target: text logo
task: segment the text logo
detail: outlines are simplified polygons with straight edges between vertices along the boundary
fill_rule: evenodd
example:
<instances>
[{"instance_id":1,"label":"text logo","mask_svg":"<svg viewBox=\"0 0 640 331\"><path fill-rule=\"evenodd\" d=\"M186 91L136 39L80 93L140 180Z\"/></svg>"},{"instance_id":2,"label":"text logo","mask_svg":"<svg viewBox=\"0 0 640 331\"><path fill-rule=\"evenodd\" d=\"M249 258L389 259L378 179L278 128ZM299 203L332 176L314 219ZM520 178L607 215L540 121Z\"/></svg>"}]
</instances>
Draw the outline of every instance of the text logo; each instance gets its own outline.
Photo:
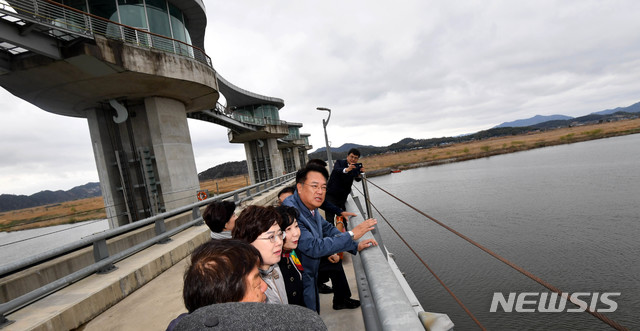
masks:
<instances>
[{"instance_id":1,"label":"text logo","mask_svg":"<svg viewBox=\"0 0 640 331\"><path fill-rule=\"evenodd\" d=\"M583 312L587 310L601 312L613 312L617 310L618 304L611 298L620 296L621 292L595 292L591 293L587 292L564 293L560 295L556 293L537 292L509 293L507 298L503 293L495 292L491 303L490 312L496 312L500 306L504 312L562 312ZM577 307L571 304L567 305L567 301L574 303Z\"/></svg>"}]
</instances>

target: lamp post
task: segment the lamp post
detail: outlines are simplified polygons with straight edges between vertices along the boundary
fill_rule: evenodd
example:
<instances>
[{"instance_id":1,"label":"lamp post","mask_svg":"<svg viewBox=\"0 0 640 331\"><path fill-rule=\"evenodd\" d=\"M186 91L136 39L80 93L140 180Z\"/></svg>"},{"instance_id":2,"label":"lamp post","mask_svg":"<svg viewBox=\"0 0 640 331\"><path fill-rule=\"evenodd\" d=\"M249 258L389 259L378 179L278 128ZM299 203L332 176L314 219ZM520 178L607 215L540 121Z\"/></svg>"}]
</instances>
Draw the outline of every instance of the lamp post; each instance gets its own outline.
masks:
<instances>
[{"instance_id":1,"label":"lamp post","mask_svg":"<svg viewBox=\"0 0 640 331\"><path fill-rule=\"evenodd\" d=\"M329 114L326 120L323 119L322 123L323 123L326 147L327 156L329 168L329 173L333 172L332 171L333 165L331 151L329 144L326 127L328 125L331 113L331 109L322 107L317 107L317 110L322 111L327 111Z\"/></svg>"}]
</instances>

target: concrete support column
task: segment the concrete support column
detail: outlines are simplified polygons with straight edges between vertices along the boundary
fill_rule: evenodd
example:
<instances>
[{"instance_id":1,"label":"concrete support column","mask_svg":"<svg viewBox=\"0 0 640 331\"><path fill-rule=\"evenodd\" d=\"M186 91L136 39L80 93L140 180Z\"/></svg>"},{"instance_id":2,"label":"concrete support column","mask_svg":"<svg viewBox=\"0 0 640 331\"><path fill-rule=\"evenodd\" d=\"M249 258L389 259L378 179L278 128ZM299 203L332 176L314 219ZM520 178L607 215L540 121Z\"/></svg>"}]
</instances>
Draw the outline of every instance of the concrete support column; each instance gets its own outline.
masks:
<instances>
[{"instance_id":1,"label":"concrete support column","mask_svg":"<svg viewBox=\"0 0 640 331\"><path fill-rule=\"evenodd\" d=\"M245 142L244 144L249 177L250 181L250 184L256 184L255 169L254 158L256 157L252 154L254 154L252 151L252 142Z\"/></svg>"},{"instance_id":2,"label":"concrete support column","mask_svg":"<svg viewBox=\"0 0 640 331\"><path fill-rule=\"evenodd\" d=\"M292 147L292 152L294 160L294 165L295 169L300 169L304 166L303 165L301 162L299 152L299 148L297 147Z\"/></svg>"},{"instance_id":3,"label":"concrete support column","mask_svg":"<svg viewBox=\"0 0 640 331\"><path fill-rule=\"evenodd\" d=\"M196 195L199 185L184 105L180 102L172 99L157 97L150 97L143 100L133 100L119 101L126 110L127 116L126 120L116 124L113 118L116 113L106 101L102 106L86 112L98 172L109 224L113 228L151 216L163 211L172 209L196 202Z\"/></svg>"},{"instance_id":4,"label":"concrete support column","mask_svg":"<svg viewBox=\"0 0 640 331\"><path fill-rule=\"evenodd\" d=\"M299 156L302 166L307 165L305 164L309 161L307 151L305 148L301 148L300 150L299 148Z\"/></svg>"},{"instance_id":5,"label":"concrete support column","mask_svg":"<svg viewBox=\"0 0 640 331\"><path fill-rule=\"evenodd\" d=\"M280 176L285 173L284 161L277 144L277 140L274 138L266 139L266 143L270 156L271 165L272 173L272 178Z\"/></svg>"},{"instance_id":6,"label":"concrete support column","mask_svg":"<svg viewBox=\"0 0 640 331\"><path fill-rule=\"evenodd\" d=\"M183 206L197 201L196 195L199 185L195 160L188 127L185 106L181 102L172 99L157 97L149 97L144 100L149 125L150 137L157 168L165 209L169 210Z\"/></svg>"},{"instance_id":7,"label":"concrete support column","mask_svg":"<svg viewBox=\"0 0 640 331\"><path fill-rule=\"evenodd\" d=\"M115 228L122 224L127 224L128 220L127 215L118 215L118 210L117 206L123 206L125 202L122 194L115 194L120 184L120 178L117 169L114 165L116 161L115 160L114 150L110 142L108 129L105 123L105 117L101 115L102 110L93 108L86 112L92 145L98 173L103 199L110 228Z\"/></svg>"}]
</instances>

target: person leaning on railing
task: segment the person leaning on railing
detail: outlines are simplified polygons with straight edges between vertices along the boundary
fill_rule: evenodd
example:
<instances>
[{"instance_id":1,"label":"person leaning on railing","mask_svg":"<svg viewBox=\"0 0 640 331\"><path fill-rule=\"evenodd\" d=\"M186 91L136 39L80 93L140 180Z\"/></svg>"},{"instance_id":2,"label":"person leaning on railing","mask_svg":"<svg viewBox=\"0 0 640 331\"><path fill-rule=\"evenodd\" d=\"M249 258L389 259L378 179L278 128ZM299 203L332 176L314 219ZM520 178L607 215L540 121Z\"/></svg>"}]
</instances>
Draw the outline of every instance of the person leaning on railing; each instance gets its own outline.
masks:
<instances>
[{"instance_id":1,"label":"person leaning on railing","mask_svg":"<svg viewBox=\"0 0 640 331\"><path fill-rule=\"evenodd\" d=\"M324 203L328 173L326 168L310 164L296 173L296 192L291 196L285 199L283 205L290 206L296 208L300 214L298 219L301 235L296 252L298 251L303 268L303 288L305 305L309 308L319 312L318 288L316 283L321 257L345 251L354 253L378 244L374 239L368 239L357 242L363 235L372 230L377 222L374 218L366 220L348 232L341 232L321 217L318 208ZM338 297L334 296L334 309L350 308L359 305L359 301L350 298L350 293L344 291L345 296Z\"/></svg>"}]
</instances>

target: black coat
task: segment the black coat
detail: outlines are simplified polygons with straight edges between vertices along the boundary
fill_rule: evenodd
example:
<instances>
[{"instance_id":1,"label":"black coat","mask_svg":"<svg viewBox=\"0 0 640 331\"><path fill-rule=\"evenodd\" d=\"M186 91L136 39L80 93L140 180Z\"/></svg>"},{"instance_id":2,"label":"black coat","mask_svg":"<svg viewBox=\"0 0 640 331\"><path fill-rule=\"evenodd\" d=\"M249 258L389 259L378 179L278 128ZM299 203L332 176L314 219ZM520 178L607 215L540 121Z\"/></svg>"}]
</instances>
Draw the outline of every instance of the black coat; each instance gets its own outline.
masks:
<instances>
[{"instance_id":1,"label":"black coat","mask_svg":"<svg viewBox=\"0 0 640 331\"><path fill-rule=\"evenodd\" d=\"M283 257L278 264L283 277L287 294L288 303L306 307L304 303L303 292L303 285L301 277L301 272L298 272L293 262L288 258Z\"/></svg>"},{"instance_id":2,"label":"black coat","mask_svg":"<svg viewBox=\"0 0 640 331\"><path fill-rule=\"evenodd\" d=\"M327 196L330 196L333 201L339 202L338 207L345 202L348 196L351 191L351 187L354 180L360 181L359 172L357 168L352 170L345 174L343 170L349 166L347 160L336 160L327 185Z\"/></svg>"}]
</instances>

